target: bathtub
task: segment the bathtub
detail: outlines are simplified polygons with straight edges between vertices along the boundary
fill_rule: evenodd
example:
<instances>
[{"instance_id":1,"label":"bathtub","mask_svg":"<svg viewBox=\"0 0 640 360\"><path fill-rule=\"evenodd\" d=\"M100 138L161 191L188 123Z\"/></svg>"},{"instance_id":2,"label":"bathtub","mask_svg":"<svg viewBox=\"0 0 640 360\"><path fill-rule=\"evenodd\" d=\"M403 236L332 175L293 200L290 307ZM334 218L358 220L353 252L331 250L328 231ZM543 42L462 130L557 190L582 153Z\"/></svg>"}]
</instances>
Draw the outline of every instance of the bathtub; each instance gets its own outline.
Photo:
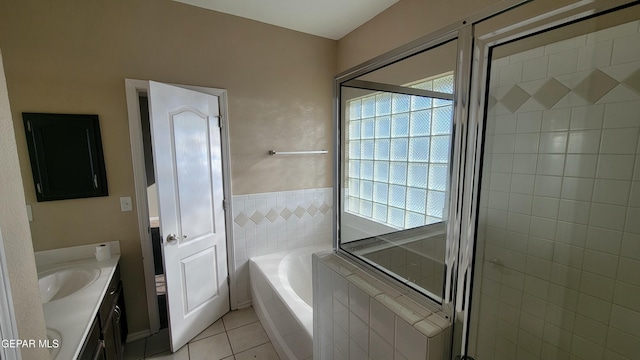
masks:
<instances>
[{"instance_id":1,"label":"bathtub","mask_svg":"<svg viewBox=\"0 0 640 360\"><path fill-rule=\"evenodd\" d=\"M311 255L316 252L327 250L328 246L311 246L295 250L251 258L249 267L252 303L255 311L266 331L281 359L299 360L312 359L313 355L313 333L312 280Z\"/></svg>"}]
</instances>

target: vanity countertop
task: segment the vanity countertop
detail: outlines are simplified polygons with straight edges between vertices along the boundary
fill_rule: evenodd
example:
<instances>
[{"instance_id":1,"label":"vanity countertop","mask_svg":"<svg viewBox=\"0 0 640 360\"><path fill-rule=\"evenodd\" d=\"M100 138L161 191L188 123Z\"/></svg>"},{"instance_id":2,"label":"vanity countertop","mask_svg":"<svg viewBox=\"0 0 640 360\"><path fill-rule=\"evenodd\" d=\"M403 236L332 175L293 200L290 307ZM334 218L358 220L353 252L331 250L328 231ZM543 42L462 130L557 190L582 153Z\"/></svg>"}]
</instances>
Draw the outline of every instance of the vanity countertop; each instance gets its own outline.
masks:
<instances>
[{"instance_id":1,"label":"vanity countertop","mask_svg":"<svg viewBox=\"0 0 640 360\"><path fill-rule=\"evenodd\" d=\"M60 346L57 352L56 359L76 359L89 332L120 259L119 242L110 242L112 255L109 260L97 261L93 254L96 244L38 252L36 252L36 263L39 274L61 268L98 268L100 272L96 280L85 288L63 298L43 304L45 322L48 329L52 329L60 333L62 337Z\"/></svg>"}]
</instances>

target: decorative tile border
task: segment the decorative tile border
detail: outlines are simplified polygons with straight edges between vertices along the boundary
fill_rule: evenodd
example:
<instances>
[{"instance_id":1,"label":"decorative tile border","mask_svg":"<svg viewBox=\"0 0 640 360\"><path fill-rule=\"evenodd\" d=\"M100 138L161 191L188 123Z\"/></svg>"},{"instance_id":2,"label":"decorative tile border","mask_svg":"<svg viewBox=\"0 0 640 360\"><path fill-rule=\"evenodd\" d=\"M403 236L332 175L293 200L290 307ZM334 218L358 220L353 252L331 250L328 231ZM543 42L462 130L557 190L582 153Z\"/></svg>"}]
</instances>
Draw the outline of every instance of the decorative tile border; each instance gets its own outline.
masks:
<instances>
[{"instance_id":1,"label":"decorative tile border","mask_svg":"<svg viewBox=\"0 0 640 360\"><path fill-rule=\"evenodd\" d=\"M233 233L235 258L236 280L238 292L238 306L248 305L251 300L249 289L249 282L248 259L255 256L265 255L312 245L325 244L330 247L332 237L333 205L333 188L312 189L242 195L232 196L234 226Z\"/></svg>"}]
</instances>

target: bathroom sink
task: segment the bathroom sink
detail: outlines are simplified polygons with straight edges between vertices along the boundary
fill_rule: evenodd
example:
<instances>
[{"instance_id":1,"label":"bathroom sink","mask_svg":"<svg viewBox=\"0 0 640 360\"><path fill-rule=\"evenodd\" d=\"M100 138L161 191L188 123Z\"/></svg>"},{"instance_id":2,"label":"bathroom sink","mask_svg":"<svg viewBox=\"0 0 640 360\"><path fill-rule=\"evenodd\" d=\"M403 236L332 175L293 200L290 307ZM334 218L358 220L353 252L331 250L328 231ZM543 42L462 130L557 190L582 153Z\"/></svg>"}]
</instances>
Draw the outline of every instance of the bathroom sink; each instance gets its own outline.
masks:
<instances>
[{"instance_id":1,"label":"bathroom sink","mask_svg":"<svg viewBox=\"0 0 640 360\"><path fill-rule=\"evenodd\" d=\"M77 292L92 284L97 279L100 274L100 269L93 267L72 267L68 268L56 269L44 272L38 275L39 279L38 281L41 295L42 303L46 303L64 298Z\"/></svg>"}]
</instances>

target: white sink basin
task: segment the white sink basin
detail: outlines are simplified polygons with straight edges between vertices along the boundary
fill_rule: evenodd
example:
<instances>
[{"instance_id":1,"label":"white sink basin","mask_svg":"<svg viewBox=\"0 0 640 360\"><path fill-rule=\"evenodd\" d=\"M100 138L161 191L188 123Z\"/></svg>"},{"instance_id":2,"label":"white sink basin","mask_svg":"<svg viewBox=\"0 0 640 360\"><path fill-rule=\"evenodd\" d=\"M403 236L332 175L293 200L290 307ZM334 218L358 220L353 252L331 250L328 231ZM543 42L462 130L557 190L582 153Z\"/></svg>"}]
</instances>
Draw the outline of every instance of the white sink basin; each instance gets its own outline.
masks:
<instances>
[{"instance_id":1,"label":"white sink basin","mask_svg":"<svg viewBox=\"0 0 640 360\"><path fill-rule=\"evenodd\" d=\"M70 267L68 268L56 269L44 272L38 275L39 279L38 281L41 295L42 303L46 303L64 298L77 292L92 284L97 279L100 274L100 269L93 267Z\"/></svg>"},{"instance_id":2,"label":"white sink basin","mask_svg":"<svg viewBox=\"0 0 640 360\"><path fill-rule=\"evenodd\" d=\"M57 330L50 328L46 328L46 333L49 347L50 357L52 360L56 358L60 350L62 340L62 336Z\"/></svg>"}]
</instances>

